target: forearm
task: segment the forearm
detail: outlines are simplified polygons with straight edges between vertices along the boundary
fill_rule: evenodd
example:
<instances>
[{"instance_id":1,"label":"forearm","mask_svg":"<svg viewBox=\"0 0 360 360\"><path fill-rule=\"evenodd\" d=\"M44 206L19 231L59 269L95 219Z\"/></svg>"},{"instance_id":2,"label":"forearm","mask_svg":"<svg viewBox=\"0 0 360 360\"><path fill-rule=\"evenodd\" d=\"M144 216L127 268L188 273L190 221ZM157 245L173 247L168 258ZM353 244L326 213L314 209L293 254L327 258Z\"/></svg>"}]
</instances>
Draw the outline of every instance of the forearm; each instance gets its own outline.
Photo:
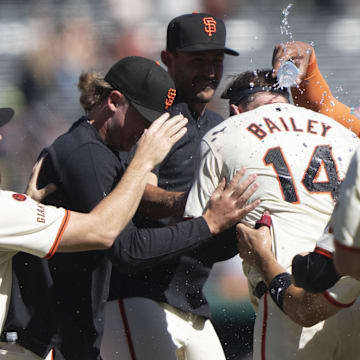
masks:
<instances>
[{"instance_id":1,"label":"forearm","mask_svg":"<svg viewBox=\"0 0 360 360\"><path fill-rule=\"evenodd\" d=\"M295 105L307 108L331 117L352 131L359 136L360 134L360 120L355 115L351 113L351 108L340 102L333 96L327 83L320 72L316 59L315 53L313 50L308 67L306 76L298 88L294 86L291 90Z\"/></svg>"},{"instance_id":2,"label":"forearm","mask_svg":"<svg viewBox=\"0 0 360 360\"><path fill-rule=\"evenodd\" d=\"M203 244L211 240L211 234L209 228L205 220L201 217L182 222L175 225L162 228L150 228L138 229L131 222L120 235L115 242L113 246L108 252L108 256L121 272L130 272L156 265L175 259L186 252L191 251Z\"/></svg>"},{"instance_id":3,"label":"forearm","mask_svg":"<svg viewBox=\"0 0 360 360\"><path fill-rule=\"evenodd\" d=\"M326 301L322 294L312 294L307 292L303 289L299 288L294 285L290 285L285 292L282 309L294 322L301 326L307 327L312 326L328 317L328 313L325 311ZM274 277L282 273L286 272L286 269L279 264L273 256L267 256L269 257L264 257L258 267L262 275L263 279L268 287Z\"/></svg>"},{"instance_id":4,"label":"forearm","mask_svg":"<svg viewBox=\"0 0 360 360\"><path fill-rule=\"evenodd\" d=\"M187 197L187 193L183 192L176 192L168 191L156 186L149 184L147 184L139 207L139 211L144 215L149 217L153 219L157 219L167 217L182 217L184 212Z\"/></svg>"},{"instance_id":5,"label":"forearm","mask_svg":"<svg viewBox=\"0 0 360 360\"><path fill-rule=\"evenodd\" d=\"M99 226L99 237L106 236L110 237L110 240L114 241L115 239L133 217L138 207L146 185L148 176L152 168L151 164L143 161L136 153L133 159L119 182L112 192L95 207L90 214L91 214L92 218Z\"/></svg>"}]
</instances>

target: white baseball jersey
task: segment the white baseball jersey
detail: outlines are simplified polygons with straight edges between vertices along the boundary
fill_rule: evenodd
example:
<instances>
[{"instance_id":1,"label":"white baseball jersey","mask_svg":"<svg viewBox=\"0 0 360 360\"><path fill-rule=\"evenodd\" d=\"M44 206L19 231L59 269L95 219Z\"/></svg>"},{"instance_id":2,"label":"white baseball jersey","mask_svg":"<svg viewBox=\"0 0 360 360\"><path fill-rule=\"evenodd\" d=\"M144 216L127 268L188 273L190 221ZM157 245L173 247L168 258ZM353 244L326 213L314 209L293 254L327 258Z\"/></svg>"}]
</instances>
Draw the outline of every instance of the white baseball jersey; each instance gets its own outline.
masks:
<instances>
[{"instance_id":1,"label":"white baseball jersey","mask_svg":"<svg viewBox=\"0 0 360 360\"><path fill-rule=\"evenodd\" d=\"M51 206L46 206L36 202L25 195L0 190L0 200L1 204L0 211L0 332L2 329L7 312L9 299L11 293L12 265L11 258L19 251L23 251L36 256L49 258L54 254L60 241L68 221L70 212L64 209Z\"/></svg>"},{"instance_id":2,"label":"white baseball jersey","mask_svg":"<svg viewBox=\"0 0 360 360\"><path fill-rule=\"evenodd\" d=\"M355 153L351 161L347 175L340 189L340 193L339 200L332 216L331 222L332 224L332 228L335 238L339 243L352 248L357 251L359 251L360 245L360 171L360 148L358 148Z\"/></svg>"},{"instance_id":3,"label":"white baseball jersey","mask_svg":"<svg viewBox=\"0 0 360 360\"><path fill-rule=\"evenodd\" d=\"M200 151L200 167L195 181L189 195L185 212L185 216L197 216L201 215L209 198L223 176L229 181L238 169L244 166L247 170L247 174L257 174L258 191L252 196L251 201L258 199L262 201L261 206L245 217L244 222L254 225L265 209L270 211L273 224L272 228L273 250L279 263L290 271L292 258L297 254L306 251L313 251L329 220L333 209L339 185L343 180L352 156L359 142L357 137L334 120L324 115L289 104L269 104L230 118L208 132L201 142ZM318 331L326 338L324 321L310 328L304 328L294 323L266 295L261 298L256 318L254 338L254 359L309 359L307 350L317 345L311 340ZM249 281L250 293L262 277L256 270L245 265L244 269ZM328 300L341 306L348 301L336 296L343 292L334 288L328 291ZM252 297L253 304L257 306L257 299Z\"/></svg>"},{"instance_id":4,"label":"white baseball jersey","mask_svg":"<svg viewBox=\"0 0 360 360\"><path fill-rule=\"evenodd\" d=\"M288 269L294 256L300 252L313 250L329 219L340 182L344 179L352 154L359 142L356 136L334 120L324 115L294 105L281 103L262 106L253 110L229 118L208 132L201 142L200 151L201 162L197 176L189 195L185 212L186 216L200 216L209 198L223 176L229 181L238 169L245 166L248 174L258 174L257 183L261 186L250 200L261 199L261 206L245 217L244 221L253 225L265 209L270 210L273 223L273 250L279 263ZM251 285L256 286L260 276L251 269L244 269Z\"/></svg>"}]
</instances>

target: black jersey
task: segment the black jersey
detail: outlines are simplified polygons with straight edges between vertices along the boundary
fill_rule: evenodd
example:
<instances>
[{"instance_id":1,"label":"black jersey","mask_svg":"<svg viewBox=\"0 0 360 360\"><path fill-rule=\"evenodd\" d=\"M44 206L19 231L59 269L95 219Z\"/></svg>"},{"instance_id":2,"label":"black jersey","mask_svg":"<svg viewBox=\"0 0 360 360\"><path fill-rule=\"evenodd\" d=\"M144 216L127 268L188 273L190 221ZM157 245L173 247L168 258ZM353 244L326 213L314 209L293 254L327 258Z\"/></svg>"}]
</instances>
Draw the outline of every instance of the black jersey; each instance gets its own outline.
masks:
<instances>
[{"instance_id":1,"label":"black jersey","mask_svg":"<svg viewBox=\"0 0 360 360\"><path fill-rule=\"evenodd\" d=\"M57 359L77 360L82 359L100 359L100 347L104 321L104 309L108 296L109 284L112 265L110 258L122 273L127 273L145 269L167 259L171 259L184 251L189 251L207 241L211 235L204 218L198 218L170 228L154 229L138 229L130 222L109 251L91 251L68 254L57 254L49 261L40 259L24 253L20 253L14 257L13 294L4 331L17 331L19 335L19 344L43 357L54 346ZM111 191L124 173L124 168L117 151L110 148L106 145L95 128L86 119L82 118L73 125L68 132L61 136L45 151L49 153L40 177L41 184L52 182L56 184L58 190L46 199L45 203L61 206L75 211L88 212Z\"/></svg>"},{"instance_id":2,"label":"black jersey","mask_svg":"<svg viewBox=\"0 0 360 360\"><path fill-rule=\"evenodd\" d=\"M112 272L110 291L110 300L131 297L143 297L169 304L184 311L207 317L210 317L210 310L202 290L215 262L228 259L236 255L238 251L233 228L227 232L220 235L222 240L215 238L200 247L177 258L157 266L150 270L127 274L120 274L116 269ZM220 115L207 109L199 119L195 119L187 104L182 102L174 105L171 109L172 116L180 113L188 118L187 131L186 135L176 143L170 152L155 172L158 176L158 187L171 191L186 191L190 189L194 179L196 167L199 159L197 159L200 141L207 132L223 120ZM169 219L152 220L137 214L134 221L138 227L160 227L166 225Z\"/></svg>"}]
</instances>

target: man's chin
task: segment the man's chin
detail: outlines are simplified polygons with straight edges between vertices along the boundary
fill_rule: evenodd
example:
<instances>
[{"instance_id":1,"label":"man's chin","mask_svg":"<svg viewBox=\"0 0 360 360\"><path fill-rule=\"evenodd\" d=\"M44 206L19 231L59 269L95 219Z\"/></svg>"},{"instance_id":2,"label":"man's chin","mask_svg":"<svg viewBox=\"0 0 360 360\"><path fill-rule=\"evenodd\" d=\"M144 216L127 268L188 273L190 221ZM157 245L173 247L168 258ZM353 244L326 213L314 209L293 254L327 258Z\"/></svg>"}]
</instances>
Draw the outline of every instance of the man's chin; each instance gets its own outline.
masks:
<instances>
[{"instance_id":1,"label":"man's chin","mask_svg":"<svg viewBox=\"0 0 360 360\"><path fill-rule=\"evenodd\" d=\"M196 94L196 99L198 103L207 103L211 101L215 93L215 90L213 89L208 89L210 90L205 90L201 91Z\"/></svg>"}]
</instances>

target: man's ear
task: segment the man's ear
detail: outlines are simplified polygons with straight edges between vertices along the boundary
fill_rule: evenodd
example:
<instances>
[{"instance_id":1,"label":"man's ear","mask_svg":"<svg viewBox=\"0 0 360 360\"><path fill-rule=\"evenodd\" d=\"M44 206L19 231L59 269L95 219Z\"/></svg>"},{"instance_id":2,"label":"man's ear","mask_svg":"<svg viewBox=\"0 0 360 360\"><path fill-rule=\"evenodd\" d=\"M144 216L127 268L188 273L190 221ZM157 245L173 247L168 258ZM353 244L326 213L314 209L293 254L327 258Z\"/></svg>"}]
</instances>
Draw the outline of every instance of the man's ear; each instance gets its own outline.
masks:
<instances>
[{"instance_id":1,"label":"man's ear","mask_svg":"<svg viewBox=\"0 0 360 360\"><path fill-rule=\"evenodd\" d=\"M169 68L170 65L171 67L172 59L172 55L169 51L165 50L162 50L161 53L161 59L164 64Z\"/></svg>"},{"instance_id":2,"label":"man's ear","mask_svg":"<svg viewBox=\"0 0 360 360\"><path fill-rule=\"evenodd\" d=\"M114 112L115 112L117 107L123 104L125 100L125 96L119 91L117 90L113 90L110 94L107 99L107 104L110 110Z\"/></svg>"},{"instance_id":3,"label":"man's ear","mask_svg":"<svg viewBox=\"0 0 360 360\"><path fill-rule=\"evenodd\" d=\"M241 105L235 106L237 105L231 104L230 105L230 113L233 115L238 115L242 112L243 112Z\"/></svg>"}]
</instances>

